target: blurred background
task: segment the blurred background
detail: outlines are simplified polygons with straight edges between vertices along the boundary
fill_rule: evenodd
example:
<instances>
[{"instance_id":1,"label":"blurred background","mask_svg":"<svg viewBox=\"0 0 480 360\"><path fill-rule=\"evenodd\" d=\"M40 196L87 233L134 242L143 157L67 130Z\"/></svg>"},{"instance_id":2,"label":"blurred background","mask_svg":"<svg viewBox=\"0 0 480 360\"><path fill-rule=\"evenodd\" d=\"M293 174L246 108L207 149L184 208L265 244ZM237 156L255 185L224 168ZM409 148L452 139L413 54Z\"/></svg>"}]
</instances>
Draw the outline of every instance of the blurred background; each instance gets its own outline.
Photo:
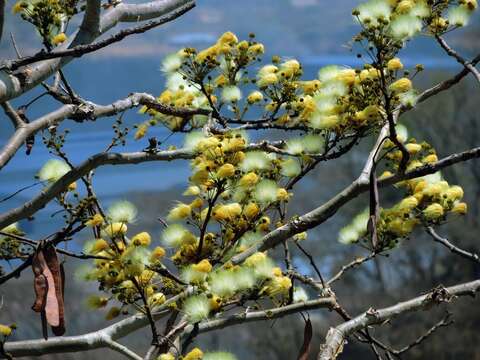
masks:
<instances>
[{"instance_id":1,"label":"blurred background","mask_svg":"<svg viewBox=\"0 0 480 360\"><path fill-rule=\"evenodd\" d=\"M298 59L304 66L306 79L314 79L320 67L333 64L355 66L361 64L350 48L351 38L359 29L351 17L351 9L361 1L353 0L330 1L324 0L200 0L194 9L175 21L142 35L133 37L95 53L76 60L65 68L65 73L75 91L84 98L104 105L138 91L158 94L163 90L164 77L159 68L163 56L184 46L202 48L209 46L225 31L232 31L244 39L251 31L266 48L265 62L273 55ZM379 308L419 294L439 284L447 285L479 278L480 267L455 256L419 231L388 256L364 265L335 284L333 289L351 314L355 315L372 307ZM178 161L174 163L153 163L116 167L112 166L100 168L95 177L96 192L105 204L120 199L130 200L139 207L139 218L132 230L148 230L158 238L162 229L156 218L165 214L187 185L189 167L187 162ZM469 78L452 90L422 104L402 119L412 136L421 141L426 140L436 147L440 157L479 145L480 125L478 85ZM295 359L302 342L304 320L297 314L278 320L235 327L199 336L199 345L202 349L232 351L241 359ZM454 323L401 357L407 359L480 359L478 328L480 322L478 301L467 299L452 308ZM358 176L366 154L371 146L372 139L364 139L360 145L339 160L319 166L294 192L290 214L301 214L323 203ZM360 197L346 206L331 220L309 233L309 239L302 244L315 258L324 276L328 278L344 264L367 253L359 247L342 245L337 240L338 231L369 203L367 198ZM479 252L478 233L480 229L480 164L479 160L459 165L442 173L447 181L464 187L470 212L465 219L456 219L437 230L463 249ZM50 156L38 135L32 154L27 157L22 149L0 174L0 213L27 201L42 189L33 177ZM23 276L0 287L3 305L0 309L0 323L17 322L19 328L14 339L40 338L40 318L29 309L33 301L32 276L28 270ZM462 69L453 59L446 57L432 38L420 37L407 45L400 55L407 68L421 62L427 69L415 78L415 86L422 90ZM115 117L82 124L65 121L60 128L71 130L65 149L73 164L78 164L90 155L104 150L112 139ZM79 334L106 326L102 313L89 311L81 300L96 292L95 287L75 280L74 274L77 263L67 258L67 335ZM371 332L397 349L408 344L441 319L447 309L442 307L431 312L410 314L375 329ZM33 54L39 47L39 40L30 26L9 13L0 50L0 58L14 58L15 54L8 33L13 33L22 55ZM477 12L468 28L448 34L449 44L468 58L480 50L480 17ZM21 227L31 238L40 239L61 227L61 217L54 215L58 208L51 204L38 213L33 220L21 222ZM321 311L310 311L314 326L313 360L328 328L341 320L338 316ZM375 359L368 346L353 342L346 347L341 359ZM48 355L48 359L116 359L117 353L99 350L83 354ZM27 114L32 120L58 106L44 98L30 107ZM124 341L134 349L146 349L149 336L141 331ZM113 151L138 151L146 147L146 140L135 142L131 133L125 146L117 147ZM311 276L308 260L292 247L295 266ZM387 206L399 197L392 189L381 189L381 203ZM0 122L0 144L4 143L13 131L6 119ZM133 110L124 115L125 125L130 127L144 119ZM17 106L27 103L41 92L35 90L12 102ZM170 133L157 126L150 135L163 139ZM169 137L166 145L182 145L182 135ZM87 238L80 236L72 246L80 248ZM5 202L1 200L16 191L31 186ZM276 249L274 255L281 257L284 250ZM285 136L270 132L271 137Z\"/></svg>"}]
</instances>

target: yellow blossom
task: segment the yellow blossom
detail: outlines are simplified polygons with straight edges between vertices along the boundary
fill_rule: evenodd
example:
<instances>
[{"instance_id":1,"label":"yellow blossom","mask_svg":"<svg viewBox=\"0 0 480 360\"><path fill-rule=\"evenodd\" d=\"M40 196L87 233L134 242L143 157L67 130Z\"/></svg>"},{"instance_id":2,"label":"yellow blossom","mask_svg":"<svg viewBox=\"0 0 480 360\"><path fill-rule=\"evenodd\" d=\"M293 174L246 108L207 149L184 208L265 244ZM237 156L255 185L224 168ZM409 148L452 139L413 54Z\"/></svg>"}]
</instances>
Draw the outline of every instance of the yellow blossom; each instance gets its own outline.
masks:
<instances>
[{"instance_id":1,"label":"yellow blossom","mask_svg":"<svg viewBox=\"0 0 480 360\"><path fill-rule=\"evenodd\" d=\"M195 348L192 350L187 354L185 356L183 359L184 360L199 360L203 357L203 353L199 348Z\"/></svg>"},{"instance_id":2,"label":"yellow blossom","mask_svg":"<svg viewBox=\"0 0 480 360\"><path fill-rule=\"evenodd\" d=\"M258 102L262 100L263 100L263 94L259 91L254 91L250 93L247 98L247 102L250 104L253 104Z\"/></svg>"},{"instance_id":3,"label":"yellow blossom","mask_svg":"<svg viewBox=\"0 0 480 360\"><path fill-rule=\"evenodd\" d=\"M218 178L222 179L232 177L235 173L235 168L232 164L228 163L226 163L219 168L216 173L218 177Z\"/></svg>"},{"instance_id":4,"label":"yellow blossom","mask_svg":"<svg viewBox=\"0 0 480 360\"><path fill-rule=\"evenodd\" d=\"M403 93L408 91L412 89L412 83L410 79L406 78L401 78L390 85L390 88L393 92L398 93Z\"/></svg>"},{"instance_id":5,"label":"yellow blossom","mask_svg":"<svg viewBox=\"0 0 480 360\"><path fill-rule=\"evenodd\" d=\"M86 226L94 227L96 226L100 226L103 224L104 220L103 216L100 214L98 213L96 214L88 220L85 223Z\"/></svg>"},{"instance_id":6,"label":"yellow blossom","mask_svg":"<svg viewBox=\"0 0 480 360\"><path fill-rule=\"evenodd\" d=\"M444 211L443 207L439 204L437 203L433 203L423 210L424 217L428 220L434 220L439 218L443 216L444 212Z\"/></svg>"},{"instance_id":7,"label":"yellow blossom","mask_svg":"<svg viewBox=\"0 0 480 360\"><path fill-rule=\"evenodd\" d=\"M0 334L1 334L6 337L6 336L10 336L12 332L12 328L9 326L5 326L7 325L0 324Z\"/></svg>"},{"instance_id":8,"label":"yellow blossom","mask_svg":"<svg viewBox=\"0 0 480 360\"><path fill-rule=\"evenodd\" d=\"M387 64L387 69L391 71L397 71L403 69L403 65L399 58L392 58L394 59L389 60Z\"/></svg>"},{"instance_id":9,"label":"yellow blossom","mask_svg":"<svg viewBox=\"0 0 480 360\"><path fill-rule=\"evenodd\" d=\"M106 235L112 238L113 237L118 236L125 235L128 229L126 224L124 223L116 222L106 226L103 230L105 231Z\"/></svg>"},{"instance_id":10,"label":"yellow blossom","mask_svg":"<svg viewBox=\"0 0 480 360\"><path fill-rule=\"evenodd\" d=\"M137 246L149 246L151 242L151 237L149 233L145 232L141 232L141 233L136 234L131 240L134 245Z\"/></svg>"},{"instance_id":11,"label":"yellow blossom","mask_svg":"<svg viewBox=\"0 0 480 360\"><path fill-rule=\"evenodd\" d=\"M456 214L463 215L465 215L467 212L467 204L464 202L459 202L454 205L451 211Z\"/></svg>"},{"instance_id":12,"label":"yellow blossom","mask_svg":"<svg viewBox=\"0 0 480 360\"><path fill-rule=\"evenodd\" d=\"M194 264L193 263L192 268L196 271L203 273L208 273L212 270L212 266L208 259L204 259L199 262L200 263Z\"/></svg>"},{"instance_id":13,"label":"yellow blossom","mask_svg":"<svg viewBox=\"0 0 480 360\"><path fill-rule=\"evenodd\" d=\"M67 36L62 32L53 37L52 42L52 44L57 45L58 45L66 41L67 40Z\"/></svg>"}]
</instances>

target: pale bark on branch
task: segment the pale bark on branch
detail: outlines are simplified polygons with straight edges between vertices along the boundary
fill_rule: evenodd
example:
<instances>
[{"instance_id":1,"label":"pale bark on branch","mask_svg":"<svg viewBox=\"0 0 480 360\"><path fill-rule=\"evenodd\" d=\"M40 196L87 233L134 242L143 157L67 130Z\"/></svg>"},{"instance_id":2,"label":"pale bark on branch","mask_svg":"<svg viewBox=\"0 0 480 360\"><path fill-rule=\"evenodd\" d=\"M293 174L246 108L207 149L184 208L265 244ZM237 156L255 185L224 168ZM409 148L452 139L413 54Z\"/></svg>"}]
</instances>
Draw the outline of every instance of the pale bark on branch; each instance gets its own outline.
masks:
<instances>
[{"instance_id":1,"label":"pale bark on branch","mask_svg":"<svg viewBox=\"0 0 480 360\"><path fill-rule=\"evenodd\" d=\"M40 339L10 342L5 343L4 350L8 353L15 357L32 356L37 356L55 353L65 353L92 350L102 348L110 348L125 355L130 354L130 358L138 360L141 356L135 355L125 347L117 343L116 341L127 336L136 331L149 325L149 321L146 315L140 314L132 316L100 330L81 335L49 338L48 340ZM156 309L153 316L156 321L162 318L170 312L169 305L193 293L194 287L188 287L185 291L169 299L161 306Z\"/></svg>"},{"instance_id":2,"label":"pale bark on branch","mask_svg":"<svg viewBox=\"0 0 480 360\"><path fill-rule=\"evenodd\" d=\"M294 235L313 228L328 220L332 216L344 205L361 194L369 190L369 181L361 176L324 204L276 229L263 237L259 242L243 252L233 257L231 260L234 264L239 264L255 252L268 250L280 244ZM473 159L480 157L480 146L463 152L451 155L442 159L435 163L425 165L403 174L399 174L378 181L378 186L382 187L396 183L400 181L415 178L434 173L444 168L457 163Z\"/></svg>"},{"instance_id":3,"label":"pale bark on branch","mask_svg":"<svg viewBox=\"0 0 480 360\"><path fill-rule=\"evenodd\" d=\"M147 3L139 4L120 4L114 8L106 12L99 18L97 17L99 0L92 0L87 3L88 7L83 22L86 26L79 30L70 38L74 39L64 45L58 47L58 51L81 45L92 43L97 37L104 34L119 23L124 22L134 22L148 20L173 12L180 8L192 3L192 0L158 0ZM0 103L17 97L41 83L71 61L74 57L63 57L58 59L45 60L25 69L20 69L21 71L14 73L4 70L0 71ZM93 24L93 32L90 27L88 27ZM178 17L182 14L178 12Z\"/></svg>"},{"instance_id":4,"label":"pale bark on branch","mask_svg":"<svg viewBox=\"0 0 480 360\"><path fill-rule=\"evenodd\" d=\"M77 167L74 168L31 200L18 207L0 215L0 229L4 228L10 224L25 218L34 214L56 197L67 189L69 185L87 174L91 171L101 166L108 165L137 164L146 162L161 161L186 160L195 158L197 152L193 149L178 149L176 150L167 150L155 152L110 153L106 152L100 153L92 156ZM244 150L249 151L262 150L270 152L284 152L271 144L266 142L248 145Z\"/></svg>"},{"instance_id":5,"label":"pale bark on branch","mask_svg":"<svg viewBox=\"0 0 480 360\"><path fill-rule=\"evenodd\" d=\"M343 351L343 347L348 336L371 325L379 325L400 315L411 312L428 309L435 305L451 302L457 297L462 296L474 296L480 289L480 280L473 281L446 288L439 287L424 295L397 304L389 307L377 310L372 308L360 315L329 330L326 336L325 342L320 349L318 360L334 360Z\"/></svg>"},{"instance_id":6,"label":"pale bark on branch","mask_svg":"<svg viewBox=\"0 0 480 360\"><path fill-rule=\"evenodd\" d=\"M299 312L321 308L333 309L336 305L336 300L333 296L326 298L321 298L304 302L300 302L280 307L260 311L246 312L204 321L198 324L198 333L203 333L221 329L235 325L264 320L275 319ZM194 325L188 325L181 336L184 336L193 331Z\"/></svg>"},{"instance_id":7,"label":"pale bark on branch","mask_svg":"<svg viewBox=\"0 0 480 360\"><path fill-rule=\"evenodd\" d=\"M443 37L437 35L435 37L440 45L450 57L452 57L459 63L465 67L465 69L469 71L476 79L479 84L480 82L480 73L475 66L475 62L470 62L465 59L456 51L448 45L448 44Z\"/></svg>"},{"instance_id":8,"label":"pale bark on branch","mask_svg":"<svg viewBox=\"0 0 480 360\"><path fill-rule=\"evenodd\" d=\"M41 61L66 57L79 57L99 50L113 44L121 41L127 37L136 34L141 34L177 18L191 9L196 5L193 1L178 8L171 12L161 16L158 18L136 27L129 28L122 30L107 38L87 44L81 44L65 49L49 52L41 51L31 56L27 56L19 59L8 62L4 65L5 69L14 70L27 65ZM93 36L97 37L100 30L99 25L101 24L97 23L85 28L89 30Z\"/></svg>"},{"instance_id":9,"label":"pale bark on branch","mask_svg":"<svg viewBox=\"0 0 480 360\"><path fill-rule=\"evenodd\" d=\"M153 95L143 93L134 93L123 99L119 100L109 105L99 105L89 102L85 102L79 105L68 104L61 107L56 110L41 117L27 124L23 123L19 123L15 132L0 151L0 170L6 165L25 142L27 138L51 126L59 123L66 119L70 118L77 121L90 120L111 116L141 105L146 105L158 111L168 115L181 116L190 116L196 114L207 114L209 110L201 109L193 109L173 108L158 103Z\"/></svg>"}]
</instances>

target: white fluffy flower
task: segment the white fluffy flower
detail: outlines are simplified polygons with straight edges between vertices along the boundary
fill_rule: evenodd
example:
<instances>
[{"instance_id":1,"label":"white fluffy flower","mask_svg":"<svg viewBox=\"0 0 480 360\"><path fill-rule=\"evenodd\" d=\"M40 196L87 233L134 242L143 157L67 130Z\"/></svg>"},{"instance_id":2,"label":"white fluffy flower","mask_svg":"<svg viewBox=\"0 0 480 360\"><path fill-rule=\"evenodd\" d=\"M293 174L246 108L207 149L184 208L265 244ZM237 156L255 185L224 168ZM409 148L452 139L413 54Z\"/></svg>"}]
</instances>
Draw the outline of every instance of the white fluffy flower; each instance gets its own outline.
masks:
<instances>
[{"instance_id":1,"label":"white fluffy flower","mask_svg":"<svg viewBox=\"0 0 480 360\"><path fill-rule=\"evenodd\" d=\"M245 172L249 172L255 170L266 170L270 168L271 160L264 152L258 151L247 152L245 158L240 165L240 168Z\"/></svg>"},{"instance_id":2,"label":"white fluffy flower","mask_svg":"<svg viewBox=\"0 0 480 360\"><path fill-rule=\"evenodd\" d=\"M209 282L210 288L212 293L222 297L227 296L227 297L233 295L238 289L234 273L228 270L220 271L211 274Z\"/></svg>"},{"instance_id":3,"label":"white fluffy flower","mask_svg":"<svg viewBox=\"0 0 480 360\"><path fill-rule=\"evenodd\" d=\"M201 131L194 131L187 134L186 135L184 139L184 148L189 149L195 149L200 141L204 139L205 137L204 133Z\"/></svg>"},{"instance_id":4,"label":"white fluffy flower","mask_svg":"<svg viewBox=\"0 0 480 360\"><path fill-rule=\"evenodd\" d=\"M467 25L469 21L471 13L466 7L460 6L456 6L458 7L454 7L450 8L446 17L449 22L450 25L462 27Z\"/></svg>"},{"instance_id":5,"label":"white fluffy flower","mask_svg":"<svg viewBox=\"0 0 480 360\"><path fill-rule=\"evenodd\" d=\"M190 266L183 268L180 274L181 279L185 282L189 284L194 283L198 283L202 282L206 279L207 275L207 273L198 271L194 269Z\"/></svg>"},{"instance_id":6,"label":"white fluffy flower","mask_svg":"<svg viewBox=\"0 0 480 360\"><path fill-rule=\"evenodd\" d=\"M193 296L186 299L183 305L183 310L187 316L189 321L193 323L203 320L207 318L210 312L210 305L209 301L207 297L203 295L199 295L197 296Z\"/></svg>"},{"instance_id":7,"label":"white fluffy flower","mask_svg":"<svg viewBox=\"0 0 480 360\"><path fill-rule=\"evenodd\" d=\"M367 230L367 226L369 218L369 214L368 210L365 210L354 218L352 222L352 226L359 235L361 235L365 234Z\"/></svg>"},{"instance_id":8,"label":"white fluffy flower","mask_svg":"<svg viewBox=\"0 0 480 360\"><path fill-rule=\"evenodd\" d=\"M301 138L292 138L294 139L289 139L286 143L286 147L288 152L295 155L301 154L304 150L304 146L303 141Z\"/></svg>"},{"instance_id":9,"label":"white fluffy flower","mask_svg":"<svg viewBox=\"0 0 480 360\"><path fill-rule=\"evenodd\" d=\"M393 37L398 40L406 40L412 37L422 30L422 23L421 19L415 16L411 15L401 15L396 18L391 22L390 27L390 32Z\"/></svg>"},{"instance_id":10,"label":"white fluffy flower","mask_svg":"<svg viewBox=\"0 0 480 360\"><path fill-rule=\"evenodd\" d=\"M332 80L322 86L321 93L326 95L328 96L329 95L334 97L338 97L346 95L348 92L348 88L346 84L344 82L336 80Z\"/></svg>"},{"instance_id":11,"label":"white fluffy flower","mask_svg":"<svg viewBox=\"0 0 480 360\"><path fill-rule=\"evenodd\" d=\"M55 182L68 172L70 169L69 165L63 161L56 159L48 160L40 170L38 174L38 178L43 181Z\"/></svg>"},{"instance_id":12,"label":"white fluffy flower","mask_svg":"<svg viewBox=\"0 0 480 360\"><path fill-rule=\"evenodd\" d=\"M339 123L340 119L337 115L326 115L319 113L314 113L314 114L310 120L309 123L310 126L315 129L329 129L333 128Z\"/></svg>"},{"instance_id":13,"label":"white fluffy flower","mask_svg":"<svg viewBox=\"0 0 480 360\"><path fill-rule=\"evenodd\" d=\"M236 86L226 86L222 91L222 100L229 103L231 102L235 102L239 101L242 97L242 94L240 88Z\"/></svg>"},{"instance_id":14,"label":"white fluffy flower","mask_svg":"<svg viewBox=\"0 0 480 360\"><path fill-rule=\"evenodd\" d=\"M416 16L421 18L425 18L429 16L430 14L430 8L426 3L424 0L417 0L415 5L410 12L411 15Z\"/></svg>"},{"instance_id":15,"label":"white fluffy flower","mask_svg":"<svg viewBox=\"0 0 480 360\"><path fill-rule=\"evenodd\" d=\"M318 77L321 82L328 82L336 79L339 74L340 74L341 70L342 69L338 66L334 65L330 65L321 68L318 73Z\"/></svg>"},{"instance_id":16,"label":"white fluffy flower","mask_svg":"<svg viewBox=\"0 0 480 360\"><path fill-rule=\"evenodd\" d=\"M250 289L255 285L256 281L254 273L252 269L243 267L233 272L234 274L234 280L238 289L239 290L243 290Z\"/></svg>"},{"instance_id":17,"label":"white fluffy flower","mask_svg":"<svg viewBox=\"0 0 480 360\"><path fill-rule=\"evenodd\" d=\"M414 107L416 104L418 99L418 95L416 91L413 89L399 95L400 101L402 104L403 105L409 107Z\"/></svg>"},{"instance_id":18,"label":"white fluffy flower","mask_svg":"<svg viewBox=\"0 0 480 360\"><path fill-rule=\"evenodd\" d=\"M308 301L309 298L307 293L304 288L300 287L295 287L293 293L293 302L296 303L300 302L304 302Z\"/></svg>"},{"instance_id":19,"label":"white fluffy flower","mask_svg":"<svg viewBox=\"0 0 480 360\"><path fill-rule=\"evenodd\" d=\"M351 226L347 226L347 227L342 228L339 233L339 236L338 241L343 244L351 244L357 242L359 238L359 235L357 231Z\"/></svg>"},{"instance_id":20,"label":"white fluffy flower","mask_svg":"<svg viewBox=\"0 0 480 360\"><path fill-rule=\"evenodd\" d=\"M306 135L303 139L303 142L305 150L309 153L319 153L324 149L325 141L324 137L320 135L314 134L308 134L310 135Z\"/></svg>"},{"instance_id":21,"label":"white fluffy flower","mask_svg":"<svg viewBox=\"0 0 480 360\"><path fill-rule=\"evenodd\" d=\"M166 84L167 89L171 90L172 91L177 91L181 89L182 89L187 92L194 93L199 91L188 81L189 80L184 79L182 75L177 72L169 75L167 79Z\"/></svg>"},{"instance_id":22,"label":"white fluffy flower","mask_svg":"<svg viewBox=\"0 0 480 360\"><path fill-rule=\"evenodd\" d=\"M111 205L108 209L108 217L114 222L128 223L132 223L135 221L137 214L137 208L131 202L127 201L118 201Z\"/></svg>"},{"instance_id":23,"label":"white fluffy flower","mask_svg":"<svg viewBox=\"0 0 480 360\"><path fill-rule=\"evenodd\" d=\"M407 141L408 137L408 132L407 127L401 124L397 124L395 127L397 135L397 139L401 142L403 142Z\"/></svg>"},{"instance_id":24,"label":"white fluffy flower","mask_svg":"<svg viewBox=\"0 0 480 360\"><path fill-rule=\"evenodd\" d=\"M378 25L378 19L386 19L388 20L391 14L392 10L387 0L371 0L358 6L357 9L359 12L358 19L359 17L360 22L366 25Z\"/></svg>"},{"instance_id":25,"label":"white fluffy flower","mask_svg":"<svg viewBox=\"0 0 480 360\"><path fill-rule=\"evenodd\" d=\"M424 176L424 177L421 178L424 180L429 184L432 184L440 182L443 179L440 171L438 171L438 172Z\"/></svg>"},{"instance_id":26,"label":"white fluffy flower","mask_svg":"<svg viewBox=\"0 0 480 360\"><path fill-rule=\"evenodd\" d=\"M336 112L337 102L337 97L332 96L330 95L326 96L323 92L318 95L314 97L315 104L317 109L318 113L326 115L331 115L335 113Z\"/></svg>"},{"instance_id":27,"label":"white fluffy flower","mask_svg":"<svg viewBox=\"0 0 480 360\"><path fill-rule=\"evenodd\" d=\"M262 238L262 234L259 232L248 231L239 239L240 245L244 246L249 247L255 244Z\"/></svg>"},{"instance_id":28,"label":"white fluffy flower","mask_svg":"<svg viewBox=\"0 0 480 360\"><path fill-rule=\"evenodd\" d=\"M293 158L290 158L282 162L281 167L280 173L284 176L288 177L292 177L296 176L301 173L301 168L300 164L298 160Z\"/></svg>"},{"instance_id":29,"label":"white fluffy flower","mask_svg":"<svg viewBox=\"0 0 480 360\"><path fill-rule=\"evenodd\" d=\"M168 55L167 55L162 62L161 69L163 72L168 73L172 73L176 71L180 68L182 64L182 60L181 56L177 53L173 53Z\"/></svg>"},{"instance_id":30,"label":"white fluffy flower","mask_svg":"<svg viewBox=\"0 0 480 360\"><path fill-rule=\"evenodd\" d=\"M254 193L254 198L261 204L268 204L277 201L277 194L278 188L276 182L272 180L262 180L256 185Z\"/></svg>"},{"instance_id":31,"label":"white fluffy flower","mask_svg":"<svg viewBox=\"0 0 480 360\"><path fill-rule=\"evenodd\" d=\"M183 242L185 237L188 233L188 230L183 227L182 225L178 224L171 224L164 230L161 237L164 244L169 247L176 247L180 246Z\"/></svg>"}]
</instances>

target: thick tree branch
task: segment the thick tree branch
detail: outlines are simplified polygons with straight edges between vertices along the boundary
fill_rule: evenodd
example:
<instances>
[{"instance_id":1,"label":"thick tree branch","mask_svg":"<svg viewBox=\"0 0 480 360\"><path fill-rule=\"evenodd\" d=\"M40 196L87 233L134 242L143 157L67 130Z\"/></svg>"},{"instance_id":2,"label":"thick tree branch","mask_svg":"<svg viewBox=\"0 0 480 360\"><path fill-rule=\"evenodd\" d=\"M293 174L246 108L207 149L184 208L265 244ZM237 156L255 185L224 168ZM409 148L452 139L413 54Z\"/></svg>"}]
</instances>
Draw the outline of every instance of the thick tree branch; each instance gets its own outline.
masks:
<instances>
[{"instance_id":1,"label":"thick tree branch","mask_svg":"<svg viewBox=\"0 0 480 360\"><path fill-rule=\"evenodd\" d=\"M258 251L264 251L273 248L294 235L315 227L324 222L332 216L344 205L361 194L369 190L369 179L365 179L361 176L324 204L278 228L264 236L259 242L243 252L233 257L231 261L235 264L241 263L249 256ZM389 177L378 181L378 186L382 187L396 183L400 181L415 178L434 173L444 168L457 163L480 157L480 146L460 153L454 154L442 159L435 163L425 165L408 172Z\"/></svg>"},{"instance_id":2,"label":"thick tree branch","mask_svg":"<svg viewBox=\"0 0 480 360\"><path fill-rule=\"evenodd\" d=\"M424 295L397 304L386 308L377 310L372 308L355 318L329 330L327 334L325 343L321 346L318 360L334 360L343 351L343 347L348 336L371 325L380 325L386 321L406 313L427 309L434 305L451 302L457 297L462 296L473 296L480 290L480 280L476 280L471 282L461 284L447 288L439 287Z\"/></svg>"},{"instance_id":3,"label":"thick tree branch","mask_svg":"<svg viewBox=\"0 0 480 360\"><path fill-rule=\"evenodd\" d=\"M142 21L159 17L175 11L179 8L191 3L193 0L158 0L147 3L139 4L121 4L103 14L100 18L99 32L95 35L87 31L78 31L72 36L73 40L63 45L58 47L57 51L60 51L78 46L92 43L97 37L104 34L120 22ZM71 61L74 57L62 57L64 58L47 60L40 62L34 66L23 69L17 73L12 73L6 70L0 71L0 103L17 97L41 83ZM96 24L96 10L97 0L89 1L90 9L85 15L85 22Z\"/></svg>"},{"instance_id":4,"label":"thick tree branch","mask_svg":"<svg viewBox=\"0 0 480 360\"><path fill-rule=\"evenodd\" d=\"M195 150L191 149L179 149L175 150L170 150L154 152L112 153L100 153L92 156L77 167L68 172L61 178L43 191L31 200L18 207L0 215L0 229L4 228L14 222L32 215L43 207L56 197L67 189L69 185L87 174L92 170L100 166L107 165L135 164L156 161L169 161L182 159L186 160L194 158L196 154ZM266 142L256 144L251 144L244 149L246 151L265 150L274 152L277 148Z\"/></svg>"},{"instance_id":5,"label":"thick tree branch","mask_svg":"<svg viewBox=\"0 0 480 360\"><path fill-rule=\"evenodd\" d=\"M176 116L190 116L196 114L203 114L208 113L208 110L202 109L193 109L175 108L160 104L155 99L152 95L144 93L134 93L125 98L108 105L99 105L89 102L84 102L78 105L68 104L27 124L22 124L4 146L0 151L0 169L6 165L25 142L27 138L50 126L58 123L68 118L74 119L75 121L94 120L98 118L111 116L122 112L128 109L143 105L150 107L164 114Z\"/></svg>"},{"instance_id":6,"label":"thick tree branch","mask_svg":"<svg viewBox=\"0 0 480 360\"><path fill-rule=\"evenodd\" d=\"M282 307L274 308L260 311L250 312L245 312L224 317L218 319L214 319L202 322L198 324L198 334L221 329L234 325L263 320L279 318L291 314L314 309L323 308L333 309L336 305L336 300L332 297L327 298L321 298L304 302L300 302ZM182 334L184 337L194 330L194 325L188 325Z\"/></svg>"},{"instance_id":7,"label":"thick tree branch","mask_svg":"<svg viewBox=\"0 0 480 360\"><path fill-rule=\"evenodd\" d=\"M87 0L84 18L79 28L79 32L80 36L84 33L88 33L93 39L98 36L100 32L100 22L101 4L101 0Z\"/></svg>"},{"instance_id":8,"label":"thick tree branch","mask_svg":"<svg viewBox=\"0 0 480 360\"><path fill-rule=\"evenodd\" d=\"M150 324L146 316L142 314L138 314L125 319L103 329L82 335L51 338L46 341L44 339L9 342L5 343L5 351L10 353L13 357L36 356L55 353L65 353L92 350L102 348L110 348L126 355L129 350L119 344L114 342ZM156 321L162 318L170 312L169 305L191 294L195 290L189 286L185 291L169 299L161 306L156 309L153 316ZM137 355L130 353L132 359L142 359Z\"/></svg>"},{"instance_id":9,"label":"thick tree branch","mask_svg":"<svg viewBox=\"0 0 480 360\"><path fill-rule=\"evenodd\" d=\"M196 4L192 1L157 19L136 27L125 29L105 39L89 44L83 44L61 50L49 52L41 51L39 53L6 63L5 68L10 70L14 70L27 65L41 61L65 57L80 57L86 54L94 52L113 44L121 41L127 37L136 34L140 34L171 21L177 18L193 8ZM98 36L99 28L99 23L97 23L97 30L92 32L92 36ZM84 29L91 29L88 26Z\"/></svg>"}]
</instances>

